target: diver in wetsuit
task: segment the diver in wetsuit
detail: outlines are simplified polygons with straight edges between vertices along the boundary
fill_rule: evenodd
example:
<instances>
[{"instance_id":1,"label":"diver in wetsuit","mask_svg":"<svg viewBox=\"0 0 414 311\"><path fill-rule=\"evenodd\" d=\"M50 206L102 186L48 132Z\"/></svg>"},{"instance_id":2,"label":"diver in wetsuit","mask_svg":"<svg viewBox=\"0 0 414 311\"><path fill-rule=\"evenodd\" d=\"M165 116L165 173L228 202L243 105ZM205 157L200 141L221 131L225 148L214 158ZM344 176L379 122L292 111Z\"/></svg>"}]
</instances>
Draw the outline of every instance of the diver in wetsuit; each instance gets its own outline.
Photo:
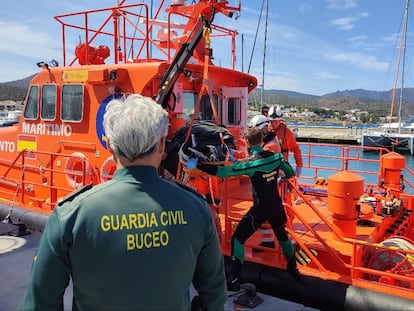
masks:
<instances>
[{"instance_id":1,"label":"diver in wetsuit","mask_svg":"<svg viewBox=\"0 0 414 311\"><path fill-rule=\"evenodd\" d=\"M287 262L287 269L294 277L299 278L299 272L297 268L293 245L289 239L285 227L287 219L283 205L277 189L277 181L279 174L279 168L283 171L286 178L294 177L294 170L284 158L283 153L275 153L263 150L263 135L261 131L258 127L248 129L245 135L246 142L251 156L232 165L228 166L198 163L194 158L187 162L187 166L189 170L197 168L209 174L220 177L224 177L240 175L248 175L251 181L253 192L253 205L241 220L232 237L232 264L230 270L230 274L227 278L227 288L231 291L237 291L240 287L240 277L244 260L244 244L248 238L252 235L259 229L263 222L268 221L272 228L279 242Z\"/></svg>"}]
</instances>

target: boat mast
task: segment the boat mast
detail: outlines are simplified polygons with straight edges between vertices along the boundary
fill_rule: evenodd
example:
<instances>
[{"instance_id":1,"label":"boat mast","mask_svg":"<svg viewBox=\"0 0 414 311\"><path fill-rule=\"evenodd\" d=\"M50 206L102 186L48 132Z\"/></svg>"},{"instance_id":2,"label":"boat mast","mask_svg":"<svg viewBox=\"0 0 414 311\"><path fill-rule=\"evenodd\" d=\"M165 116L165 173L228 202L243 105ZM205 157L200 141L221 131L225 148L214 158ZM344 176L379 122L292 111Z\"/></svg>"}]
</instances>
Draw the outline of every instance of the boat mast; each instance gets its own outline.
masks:
<instances>
[{"instance_id":1,"label":"boat mast","mask_svg":"<svg viewBox=\"0 0 414 311\"><path fill-rule=\"evenodd\" d=\"M262 73L262 82L261 95L261 99L260 103L261 103L260 107L261 109L264 105L264 99L265 73L265 68L266 52L267 36L268 20L269 0L266 0L266 13L265 24L264 43L263 63L262 68L263 68Z\"/></svg>"},{"instance_id":2,"label":"boat mast","mask_svg":"<svg viewBox=\"0 0 414 311\"><path fill-rule=\"evenodd\" d=\"M402 57L403 55L402 62L402 66L401 85L399 101L398 122L399 122L398 127L399 134L401 131L402 111L403 100L404 80L405 65L406 51L406 44L407 30L408 16L409 0L407 0L406 3L404 19L402 38Z\"/></svg>"}]
</instances>

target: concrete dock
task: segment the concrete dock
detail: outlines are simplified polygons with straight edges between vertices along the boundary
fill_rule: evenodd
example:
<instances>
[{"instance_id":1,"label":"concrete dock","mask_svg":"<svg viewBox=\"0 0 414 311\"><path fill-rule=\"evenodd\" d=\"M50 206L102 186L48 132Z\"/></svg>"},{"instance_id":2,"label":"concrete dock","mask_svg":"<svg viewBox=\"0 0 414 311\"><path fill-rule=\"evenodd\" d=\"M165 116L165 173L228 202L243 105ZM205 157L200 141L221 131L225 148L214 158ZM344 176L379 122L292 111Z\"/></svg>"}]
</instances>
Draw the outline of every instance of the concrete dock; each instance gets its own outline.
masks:
<instances>
[{"instance_id":1,"label":"concrete dock","mask_svg":"<svg viewBox=\"0 0 414 311\"><path fill-rule=\"evenodd\" d=\"M310 126L289 126L296 135L297 141L302 142L332 143L336 143L357 145L360 144L360 141L363 129L358 127L348 127Z\"/></svg>"}]
</instances>

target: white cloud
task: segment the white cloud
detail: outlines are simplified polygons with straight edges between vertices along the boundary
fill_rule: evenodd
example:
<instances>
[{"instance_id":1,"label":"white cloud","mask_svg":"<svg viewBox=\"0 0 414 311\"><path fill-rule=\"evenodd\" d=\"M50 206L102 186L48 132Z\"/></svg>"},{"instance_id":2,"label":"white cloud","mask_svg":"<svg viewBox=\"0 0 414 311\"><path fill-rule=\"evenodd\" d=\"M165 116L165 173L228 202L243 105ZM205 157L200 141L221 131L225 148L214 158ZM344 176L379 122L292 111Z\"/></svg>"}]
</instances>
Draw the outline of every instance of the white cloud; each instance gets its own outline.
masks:
<instances>
[{"instance_id":1,"label":"white cloud","mask_svg":"<svg viewBox=\"0 0 414 311\"><path fill-rule=\"evenodd\" d=\"M61 54L59 47L60 43L57 44L47 33L35 31L24 24L12 22L6 22L0 21L0 41L7 44L0 44L0 52L13 55L14 56L22 56L26 57L31 56L35 58L50 59L59 57Z\"/></svg>"},{"instance_id":2,"label":"white cloud","mask_svg":"<svg viewBox=\"0 0 414 311\"><path fill-rule=\"evenodd\" d=\"M337 19L331 20L330 24L333 26L337 26L339 29L348 30L352 29L356 26L354 25L357 19L358 18L352 17L343 17Z\"/></svg>"},{"instance_id":3,"label":"white cloud","mask_svg":"<svg viewBox=\"0 0 414 311\"><path fill-rule=\"evenodd\" d=\"M384 62L378 61L377 57L375 56L355 52L351 53L338 53L327 56L334 60L343 62L347 62L366 70L381 71L385 71L389 68L389 64Z\"/></svg>"},{"instance_id":4,"label":"white cloud","mask_svg":"<svg viewBox=\"0 0 414 311\"><path fill-rule=\"evenodd\" d=\"M339 79L339 76L328 72L315 72L314 75L319 78L325 80L330 80Z\"/></svg>"},{"instance_id":5,"label":"white cloud","mask_svg":"<svg viewBox=\"0 0 414 311\"><path fill-rule=\"evenodd\" d=\"M383 40L387 42L396 42L396 40L398 40L400 36L400 34L399 33L396 33L383 37Z\"/></svg>"},{"instance_id":6,"label":"white cloud","mask_svg":"<svg viewBox=\"0 0 414 311\"><path fill-rule=\"evenodd\" d=\"M327 9L348 9L356 7L358 7L356 0L327 0Z\"/></svg>"},{"instance_id":7,"label":"white cloud","mask_svg":"<svg viewBox=\"0 0 414 311\"><path fill-rule=\"evenodd\" d=\"M368 13L362 12L364 13L358 13L358 15L356 16L351 17L353 16L339 18L331 20L330 23L333 26L335 26L339 28L339 29L348 30L353 29L355 26L356 22L360 19L364 17L368 17L369 16Z\"/></svg>"},{"instance_id":8,"label":"white cloud","mask_svg":"<svg viewBox=\"0 0 414 311\"><path fill-rule=\"evenodd\" d=\"M363 41L367 39L368 37L365 35L360 35L358 36L351 37L347 40L351 42Z\"/></svg>"}]
</instances>

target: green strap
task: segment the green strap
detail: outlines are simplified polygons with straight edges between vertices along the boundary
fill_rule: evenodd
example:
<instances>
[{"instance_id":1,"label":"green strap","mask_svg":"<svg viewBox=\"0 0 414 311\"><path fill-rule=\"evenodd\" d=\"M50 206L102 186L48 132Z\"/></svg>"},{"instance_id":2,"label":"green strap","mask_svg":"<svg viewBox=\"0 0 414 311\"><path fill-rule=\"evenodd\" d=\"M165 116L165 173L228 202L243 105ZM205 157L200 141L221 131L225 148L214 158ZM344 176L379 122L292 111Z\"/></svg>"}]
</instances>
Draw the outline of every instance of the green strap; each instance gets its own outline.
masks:
<instances>
[{"instance_id":1,"label":"green strap","mask_svg":"<svg viewBox=\"0 0 414 311\"><path fill-rule=\"evenodd\" d=\"M233 256L237 257L240 261L242 263L244 263L244 259L245 251L244 245L240 243L237 239L234 239L233 250Z\"/></svg>"},{"instance_id":2,"label":"green strap","mask_svg":"<svg viewBox=\"0 0 414 311\"><path fill-rule=\"evenodd\" d=\"M294 255L294 251L293 246L290 240L289 239L285 241L279 241L280 245L282 249L282 251L284 255L287 260L291 259Z\"/></svg>"}]
</instances>

